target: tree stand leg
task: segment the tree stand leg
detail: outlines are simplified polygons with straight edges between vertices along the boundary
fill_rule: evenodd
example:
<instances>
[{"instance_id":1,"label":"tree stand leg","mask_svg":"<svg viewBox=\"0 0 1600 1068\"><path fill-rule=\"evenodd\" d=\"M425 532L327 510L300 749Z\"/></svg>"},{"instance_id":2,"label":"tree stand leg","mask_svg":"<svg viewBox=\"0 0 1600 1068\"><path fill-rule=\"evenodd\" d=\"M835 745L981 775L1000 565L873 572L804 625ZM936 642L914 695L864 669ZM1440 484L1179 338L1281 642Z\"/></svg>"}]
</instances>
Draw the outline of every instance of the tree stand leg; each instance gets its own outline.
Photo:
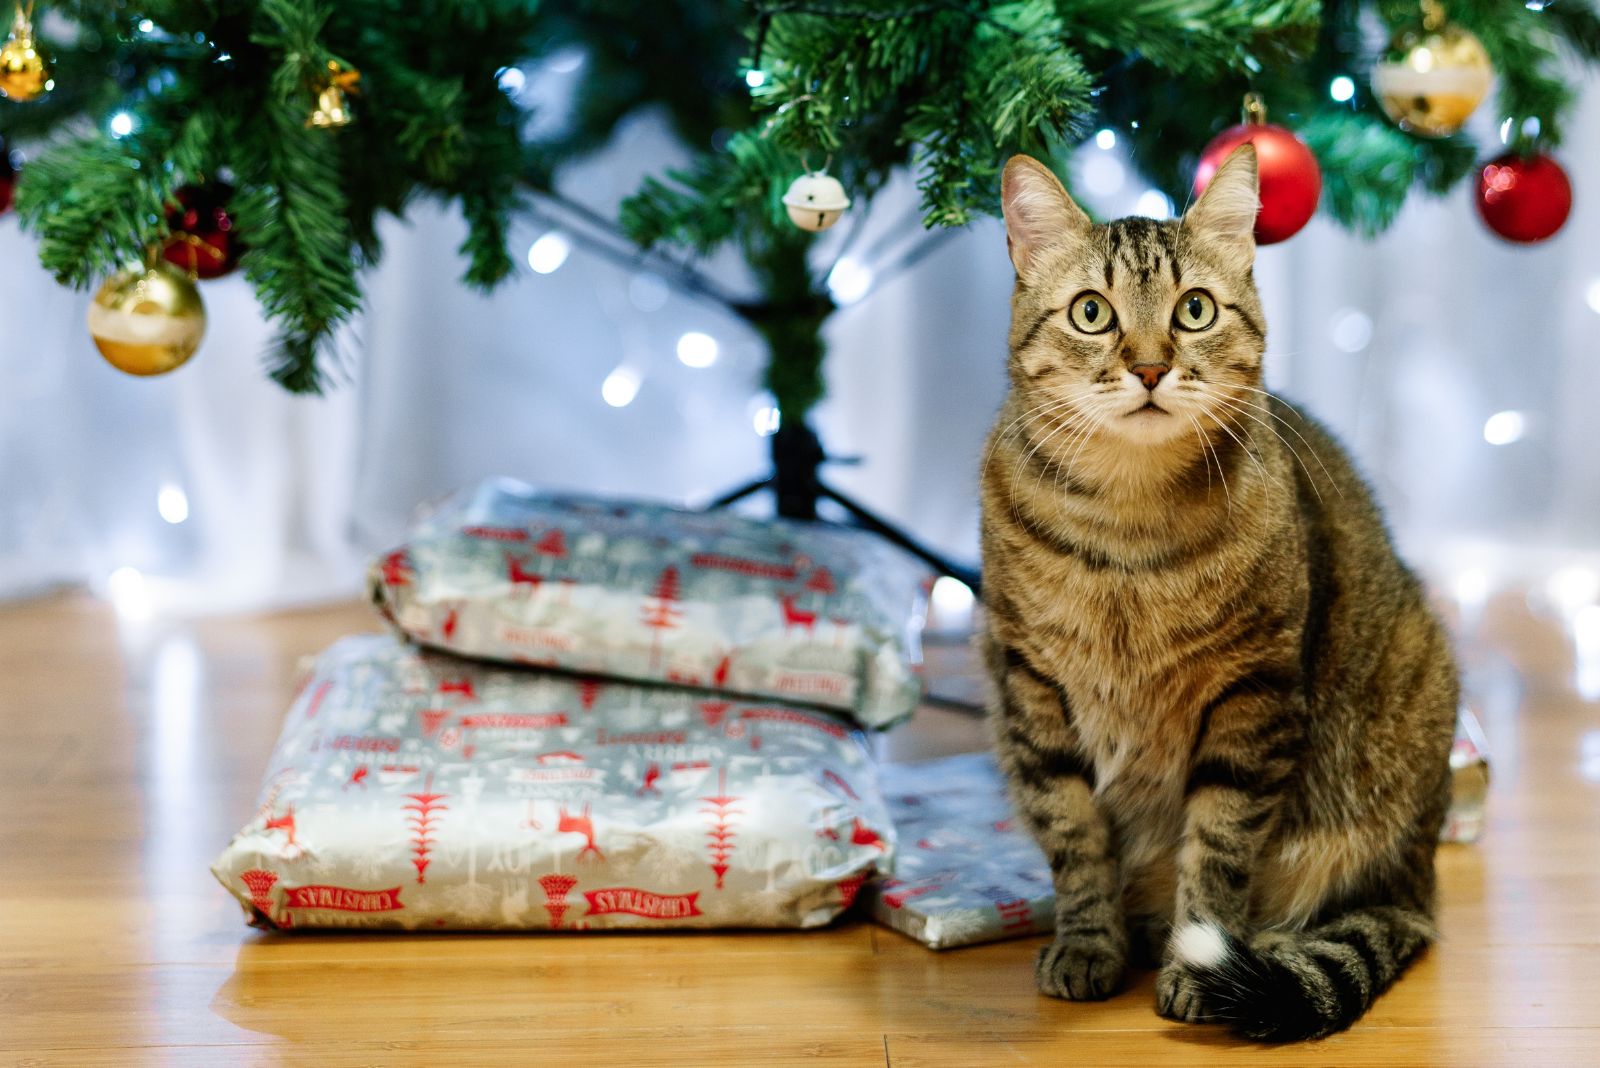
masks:
<instances>
[{"instance_id":1,"label":"tree stand leg","mask_svg":"<svg viewBox=\"0 0 1600 1068\"><path fill-rule=\"evenodd\" d=\"M761 491L772 489L776 498L777 514L781 517L806 521L818 521L817 504L822 499L831 500L843 508L857 525L885 539L925 562L937 572L957 579L972 589L975 595L981 594L981 578L977 569L955 563L918 542L907 532L822 481L818 468L829 460L815 432L805 423L783 425L771 438L773 470L769 476L743 485L717 498L709 507L721 508Z\"/></svg>"}]
</instances>

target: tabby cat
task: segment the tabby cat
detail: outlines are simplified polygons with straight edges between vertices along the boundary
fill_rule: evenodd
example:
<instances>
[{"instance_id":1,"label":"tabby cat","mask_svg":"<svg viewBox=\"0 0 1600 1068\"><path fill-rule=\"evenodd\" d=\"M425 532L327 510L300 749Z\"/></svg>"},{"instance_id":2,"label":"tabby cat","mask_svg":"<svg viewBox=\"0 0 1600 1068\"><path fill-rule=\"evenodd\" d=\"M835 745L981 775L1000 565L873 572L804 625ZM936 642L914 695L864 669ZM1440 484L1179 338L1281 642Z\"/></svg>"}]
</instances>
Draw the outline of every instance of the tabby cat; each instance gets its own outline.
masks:
<instances>
[{"instance_id":1,"label":"tabby cat","mask_svg":"<svg viewBox=\"0 0 1600 1068\"><path fill-rule=\"evenodd\" d=\"M1263 390L1264 317L1253 279L1256 159L1248 145L1231 154L1181 222L1132 218L1095 226L1045 166L1021 156L1007 164L1001 194L1015 273L1008 394L981 468L986 627L980 643L996 686L995 737L1018 809L1048 858L1057 896L1055 937L1036 963L1040 990L1074 1000L1106 998L1120 987L1132 955L1158 964L1157 1011L1176 1020L1224 1022L1259 1040L1319 1037L1349 1026L1433 938L1434 850L1447 804L1458 677L1446 636L1413 576L1397 558L1371 495L1336 442L1305 414Z\"/></svg>"}]
</instances>

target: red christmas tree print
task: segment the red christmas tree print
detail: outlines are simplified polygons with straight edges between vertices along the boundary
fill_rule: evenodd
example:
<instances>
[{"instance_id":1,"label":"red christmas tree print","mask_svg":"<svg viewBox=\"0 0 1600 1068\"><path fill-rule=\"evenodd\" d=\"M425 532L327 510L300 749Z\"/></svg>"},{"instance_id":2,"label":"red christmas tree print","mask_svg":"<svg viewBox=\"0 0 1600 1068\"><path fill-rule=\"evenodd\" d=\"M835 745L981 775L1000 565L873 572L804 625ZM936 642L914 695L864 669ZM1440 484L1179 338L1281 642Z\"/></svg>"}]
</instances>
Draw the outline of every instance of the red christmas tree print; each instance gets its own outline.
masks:
<instances>
[{"instance_id":1,"label":"red christmas tree print","mask_svg":"<svg viewBox=\"0 0 1600 1068\"><path fill-rule=\"evenodd\" d=\"M826 596L836 592L836 586L830 572L825 568L819 567L812 574L804 586L806 590Z\"/></svg>"},{"instance_id":2,"label":"red christmas tree print","mask_svg":"<svg viewBox=\"0 0 1600 1068\"><path fill-rule=\"evenodd\" d=\"M452 607L446 615L441 625L441 632L446 641L452 640L458 624L459 609Z\"/></svg>"},{"instance_id":3,"label":"red christmas tree print","mask_svg":"<svg viewBox=\"0 0 1600 1068\"><path fill-rule=\"evenodd\" d=\"M409 585L414 572L406 553L402 550L389 553L383 557L379 565L383 582L390 587Z\"/></svg>"},{"instance_id":4,"label":"red christmas tree print","mask_svg":"<svg viewBox=\"0 0 1600 1068\"><path fill-rule=\"evenodd\" d=\"M446 720L450 715L450 711L446 709L424 709L420 713L424 736L431 737L435 735Z\"/></svg>"},{"instance_id":5,"label":"red christmas tree print","mask_svg":"<svg viewBox=\"0 0 1600 1068\"><path fill-rule=\"evenodd\" d=\"M681 623L681 610L674 606L680 596L678 571L675 566L668 565L661 573L651 596L645 602L641 618L642 624L653 629L651 668L655 671L659 666L661 635L664 630L675 628Z\"/></svg>"},{"instance_id":6,"label":"red christmas tree print","mask_svg":"<svg viewBox=\"0 0 1600 1068\"><path fill-rule=\"evenodd\" d=\"M270 918L273 906L270 890L279 879L275 872L258 869L251 869L241 873L239 877L248 889L252 906Z\"/></svg>"},{"instance_id":7,"label":"red christmas tree print","mask_svg":"<svg viewBox=\"0 0 1600 1068\"><path fill-rule=\"evenodd\" d=\"M708 852L711 860L710 867L716 876L716 889L723 890L725 876L730 867L728 861L735 849L733 841L737 834L729 825L730 817L743 813L733 805L741 798L727 795L725 768L719 770L718 795L700 799L710 807L702 809L702 814L711 817L712 828L706 833L709 840Z\"/></svg>"},{"instance_id":8,"label":"red christmas tree print","mask_svg":"<svg viewBox=\"0 0 1600 1068\"><path fill-rule=\"evenodd\" d=\"M566 902L566 896L579 880L569 875L557 874L550 874L539 878L538 882L545 894L546 900L546 908L550 916L552 928L559 929L562 925L562 919L569 906Z\"/></svg>"},{"instance_id":9,"label":"red christmas tree print","mask_svg":"<svg viewBox=\"0 0 1600 1068\"><path fill-rule=\"evenodd\" d=\"M544 535L534 546L534 551L544 556L554 559L564 558L567 554L566 542L563 531L558 528L553 528Z\"/></svg>"},{"instance_id":10,"label":"red christmas tree print","mask_svg":"<svg viewBox=\"0 0 1600 1068\"><path fill-rule=\"evenodd\" d=\"M601 682L592 678L583 678L578 681L580 704L584 711L592 711L603 686Z\"/></svg>"},{"instance_id":11,"label":"red christmas tree print","mask_svg":"<svg viewBox=\"0 0 1600 1068\"><path fill-rule=\"evenodd\" d=\"M727 712L731 706L731 702L725 701L706 701L700 703L699 708L705 724L708 728L714 729L722 724Z\"/></svg>"},{"instance_id":12,"label":"red christmas tree print","mask_svg":"<svg viewBox=\"0 0 1600 1068\"><path fill-rule=\"evenodd\" d=\"M725 688L731 668L731 655L723 655L713 672L712 683L717 688Z\"/></svg>"},{"instance_id":13,"label":"red christmas tree print","mask_svg":"<svg viewBox=\"0 0 1600 1068\"><path fill-rule=\"evenodd\" d=\"M431 861L431 852L435 841L433 835L442 812L448 810L448 806L441 803L448 795L431 793L431 774L425 782L423 792L405 795L410 803L404 806L404 811L412 813L406 818L412 832L411 836L413 863L418 873L417 880L419 884L425 883L425 872Z\"/></svg>"}]
</instances>

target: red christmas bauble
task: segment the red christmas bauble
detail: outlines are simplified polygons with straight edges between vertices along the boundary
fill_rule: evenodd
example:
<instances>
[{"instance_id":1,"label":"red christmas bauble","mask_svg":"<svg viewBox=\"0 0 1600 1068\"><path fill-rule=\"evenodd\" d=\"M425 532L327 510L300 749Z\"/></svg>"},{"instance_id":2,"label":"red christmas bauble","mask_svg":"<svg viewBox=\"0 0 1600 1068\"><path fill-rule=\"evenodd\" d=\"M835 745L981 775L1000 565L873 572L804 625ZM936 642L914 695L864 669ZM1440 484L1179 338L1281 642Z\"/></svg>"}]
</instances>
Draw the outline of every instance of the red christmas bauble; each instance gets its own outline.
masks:
<instances>
[{"instance_id":1,"label":"red christmas bauble","mask_svg":"<svg viewBox=\"0 0 1600 1068\"><path fill-rule=\"evenodd\" d=\"M1549 156L1538 154L1529 157L1507 154L1485 164L1479 173L1476 192L1477 208L1486 225L1498 235L1513 242L1532 243L1543 241L1559 231L1569 216L1572 203L1571 184L1563 168Z\"/></svg>"},{"instance_id":2,"label":"red christmas bauble","mask_svg":"<svg viewBox=\"0 0 1600 1068\"><path fill-rule=\"evenodd\" d=\"M233 223L227 211L227 205L233 193L232 187L221 182L204 186L183 186L176 191L176 205L168 209L167 222L172 235L163 248L163 257L192 276L204 280L225 276L237 266L240 250L232 232Z\"/></svg>"},{"instance_id":3,"label":"red christmas bauble","mask_svg":"<svg viewBox=\"0 0 1600 1068\"><path fill-rule=\"evenodd\" d=\"M1202 192L1220 165L1235 148L1246 143L1252 143L1256 150L1261 204L1255 225L1255 239L1261 245L1277 243L1294 235L1310 220L1319 201L1322 181L1318 163L1309 149L1294 133L1283 127L1268 123L1245 123L1228 128L1212 139L1202 152L1194 181L1195 196Z\"/></svg>"},{"instance_id":4,"label":"red christmas bauble","mask_svg":"<svg viewBox=\"0 0 1600 1068\"><path fill-rule=\"evenodd\" d=\"M17 171L15 159L6 144L4 138L0 136L0 215L9 211L13 203Z\"/></svg>"}]
</instances>

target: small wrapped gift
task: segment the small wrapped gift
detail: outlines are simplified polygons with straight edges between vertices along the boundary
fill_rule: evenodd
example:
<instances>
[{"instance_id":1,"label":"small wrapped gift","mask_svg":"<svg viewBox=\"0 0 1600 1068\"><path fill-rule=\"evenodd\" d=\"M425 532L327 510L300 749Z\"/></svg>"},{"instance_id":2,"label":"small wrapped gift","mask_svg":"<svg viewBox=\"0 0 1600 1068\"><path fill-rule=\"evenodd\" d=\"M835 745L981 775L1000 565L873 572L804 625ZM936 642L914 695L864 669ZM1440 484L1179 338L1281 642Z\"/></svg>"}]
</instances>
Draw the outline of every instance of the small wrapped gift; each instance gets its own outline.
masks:
<instances>
[{"instance_id":1,"label":"small wrapped gift","mask_svg":"<svg viewBox=\"0 0 1600 1068\"><path fill-rule=\"evenodd\" d=\"M866 877L889 866L895 840L862 733L828 713L680 689L644 687L478 665L415 649L390 636L344 638L321 656L288 714L253 818L217 859L212 871L258 925L274 927L589 929L624 927L811 927L827 923L851 904Z\"/></svg>"},{"instance_id":2,"label":"small wrapped gift","mask_svg":"<svg viewBox=\"0 0 1600 1068\"><path fill-rule=\"evenodd\" d=\"M1474 842L1482 835L1489 778L1487 747L1481 726L1470 707L1463 705L1459 711L1455 738L1450 756L1452 787L1451 804L1440 839L1447 842Z\"/></svg>"},{"instance_id":3,"label":"small wrapped gift","mask_svg":"<svg viewBox=\"0 0 1600 1068\"><path fill-rule=\"evenodd\" d=\"M920 563L872 534L818 524L752 520L725 511L689 512L659 505L541 494L508 480L494 480L449 501L416 527L406 544L381 557L370 571L370 590L381 612L411 639L433 647L483 658L627 679L670 683L844 710L868 727L884 727L908 716L920 698L920 638L931 575Z\"/></svg>"},{"instance_id":4,"label":"small wrapped gift","mask_svg":"<svg viewBox=\"0 0 1600 1068\"><path fill-rule=\"evenodd\" d=\"M974 753L914 764L883 766L881 780L900 844L894 877L877 881L867 889L874 919L937 950L1023 936L1053 929L1053 885L1046 861L1027 832L1017 824L1007 799L1003 777L990 754Z\"/></svg>"},{"instance_id":5,"label":"small wrapped gift","mask_svg":"<svg viewBox=\"0 0 1600 1068\"><path fill-rule=\"evenodd\" d=\"M1031 837L1017 825L1005 792L1003 776L989 754L979 752L914 764L883 766L880 778L901 845L893 877L876 881L866 890L874 918L936 950L1050 931L1053 925L1053 885L1047 864ZM1447 842L1473 842L1481 835L1489 769L1482 730L1469 707L1461 707L1452 755L1452 802L1440 839Z\"/></svg>"}]
</instances>

